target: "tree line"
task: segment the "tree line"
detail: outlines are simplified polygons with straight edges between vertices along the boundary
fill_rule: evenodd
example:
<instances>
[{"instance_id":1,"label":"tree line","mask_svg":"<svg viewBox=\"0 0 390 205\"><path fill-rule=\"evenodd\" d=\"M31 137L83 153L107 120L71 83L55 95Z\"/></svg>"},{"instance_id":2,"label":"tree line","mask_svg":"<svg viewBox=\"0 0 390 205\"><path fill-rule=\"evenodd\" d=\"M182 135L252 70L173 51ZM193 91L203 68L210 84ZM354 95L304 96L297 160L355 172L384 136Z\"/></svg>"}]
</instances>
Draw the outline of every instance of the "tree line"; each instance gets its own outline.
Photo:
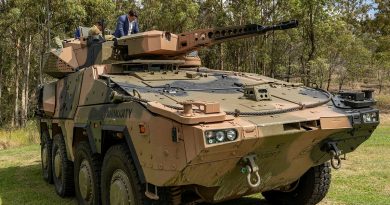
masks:
<instances>
[{"instance_id":1,"label":"tree line","mask_svg":"<svg viewBox=\"0 0 390 205\"><path fill-rule=\"evenodd\" d=\"M375 85L381 93L390 78L390 0L384 0L265 0L146 0L0 0L0 126L15 127L25 126L27 120L34 116L36 88L40 85L54 80L41 71L45 53L50 49L54 37L67 38L72 37L77 26L90 26L104 18L108 28L114 29L117 17L132 9L138 12L141 31L156 29L178 33L194 29L249 24L268 25L296 18L300 23L299 28L281 32L270 32L265 35L221 44L199 51L204 66L209 68L257 73L284 80L301 82L306 85L327 89L342 89L351 84L359 83Z\"/></svg>"}]
</instances>

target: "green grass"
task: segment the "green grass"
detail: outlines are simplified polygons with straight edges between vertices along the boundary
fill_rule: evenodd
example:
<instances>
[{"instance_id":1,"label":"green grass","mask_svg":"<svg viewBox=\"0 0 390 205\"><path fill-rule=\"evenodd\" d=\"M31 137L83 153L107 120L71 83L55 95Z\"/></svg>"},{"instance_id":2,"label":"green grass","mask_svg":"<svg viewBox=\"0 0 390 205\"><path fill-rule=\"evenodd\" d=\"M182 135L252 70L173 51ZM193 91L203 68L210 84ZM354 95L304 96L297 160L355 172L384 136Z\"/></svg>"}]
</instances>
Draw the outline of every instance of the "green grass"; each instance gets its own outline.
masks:
<instances>
[{"instance_id":1,"label":"green grass","mask_svg":"<svg viewBox=\"0 0 390 205\"><path fill-rule=\"evenodd\" d=\"M40 158L40 149L39 145L30 145L23 147L0 151L0 205L25 204L37 205L66 204L75 204L74 199L62 199L57 196L52 185L49 185L43 182L41 175Z\"/></svg>"},{"instance_id":2,"label":"green grass","mask_svg":"<svg viewBox=\"0 0 390 205\"><path fill-rule=\"evenodd\" d=\"M347 155L347 161L343 161L343 166L341 170L332 172L332 183L331 188L327 196L321 203L323 205L334 204L341 205L353 205L358 204L371 205L383 205L390 204L390 123L386 122L376 130L371 138L354 152ZM0 205L14 205L25 204L38 205L60 204L58 205L77 204L73 198L62 199L55 194L54 187L45 183L41 177L40 162L40 149L38 144L20 147L0 151ZM258 204L265 205L267 204L263 199L259 200L260 194L238 200L226 203L223 205L247 205ZM23 136L13 138L16 139Z\"/></svg>"},{"instance_id":3,"label":"green grass","mask_svg":"<svg viewBox=\"0 0 390 205\"><path fill-rule=\"evenodd\" d=\"M372 137L354 152L348 155L343 167L341 170L333 172L333 182L327 198L347 204L390 204L390 126L386 125L378 128Z\"/></svg>"}]
</instances>

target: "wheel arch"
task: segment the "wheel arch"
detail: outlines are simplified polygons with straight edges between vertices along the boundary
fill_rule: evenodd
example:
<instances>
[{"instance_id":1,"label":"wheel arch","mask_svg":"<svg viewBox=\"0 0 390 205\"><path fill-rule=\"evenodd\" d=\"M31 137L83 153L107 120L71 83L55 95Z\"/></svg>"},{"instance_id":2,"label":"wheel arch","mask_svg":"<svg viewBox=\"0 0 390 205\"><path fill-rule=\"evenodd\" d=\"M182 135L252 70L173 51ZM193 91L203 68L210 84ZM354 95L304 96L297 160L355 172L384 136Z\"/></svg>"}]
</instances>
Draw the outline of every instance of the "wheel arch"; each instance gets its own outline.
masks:
<instances>
[{"instance_id":1,"label":"wheel arch","mask_svg":"<svg viewBox=\"0 0 390 205\"><path fill-rule=\"evenodd\" d=\"M52 123L51 128L51 133L52 131L51 136L52 139L55 135L59 134L63 135L62 129L61 128L59 124L57 123Z\"/></svg>"},{"instance_id":2,"label":"wheel arch","mask_svg":"<svg viewBox=\"0 0 390 205\"><path fill-rule=\"evenodd\" d=\"M59 133L62 134L62 132L61 127L57 124L59 123L52 122L51 120L47 119L41 119L39 123L39 130L40 134L47 133L50 139L53 139L53 136Z\"/></svg>"},{"instance_id":3,"label":"wheel arch","mask_svg":"<svg viewBox=\"0 0 390 205\"><path fill-rule=\"evenodd\" d=\"M87 124L75 124L74 127L73 137L72 146L72 150L74 154L76 152L76 148L79 143L84 141L88 142L89 145L92 151L92 153L98 153L96 148L96 144L91 130L89 125Z\"/></svg>"},{"instance_id":4,"label":"wheel arch","mask_svg":"<svg viewBox=\"0 0 390 205\"><path fill-rule=\"evenodd\" d=\"M139 160L133 143L129 132L127 126L117 126L107 125L102 127L103 134L102 135L102 154L105 154L110 147L117 144L122 143L126 144L126 146L129 150L134 164L140 181L142 183L146 183L146 179L141 165Z\"/></svg>"},{"instance_id":5,"label":"wheel arch","mask_svg":"<svg viewBox=\"0 0 390 205\"><path fill-rule=\"evenodd\" d=\"M52 141L54 137L55 136L59 134L64 138L67 151L67 158L70 160L74 159L73 158L73 153L71 147L69 147L68 140L69 140L65 129L66 129L65 122L61 120L57 120L53 122L52 120L41 120L40 122L39 131L41 135L44 133L46 133ZM73 135L71 132L70 135Z\"/></svg>"},{"instance_id":6,"label":"wheel arch","mask_svg":"<svg viewBox=\"0 0 390 205\"><path fill-rule=\"evenodd\" d=\"M76 147L79 142L84 141L88 141L89 144L93 153L101 154L103 157L107 151L111 146L119 144L124 143L131 153L132 159L137 170L138 175L140 179L141 183L146 183L145 175L144 175L142 167L137 156L137 154L129 132L127 126L103 125L101 128L101 142L96 142L92 132L91 127L87 124L75 124L74 127L72 147L73 153L75 153ZM97 149L97 145L100 145L100 149Z\"/></svg>"},{"instance_id":7,"label":"wheel arch","mask_svg":"<svg viewBox=\"0 0 390 205\"><path fill-rule=\"evenodd\" d=\"M45 133L50 137L48 138L52 138L52 135L50 133L50 129L48 123L49 125L49 122L41 121L40 120L39 126L40 124L39 129L41 130L39 130L42 137L43 132L44 133Z\"/></svg>"}]
</instances>

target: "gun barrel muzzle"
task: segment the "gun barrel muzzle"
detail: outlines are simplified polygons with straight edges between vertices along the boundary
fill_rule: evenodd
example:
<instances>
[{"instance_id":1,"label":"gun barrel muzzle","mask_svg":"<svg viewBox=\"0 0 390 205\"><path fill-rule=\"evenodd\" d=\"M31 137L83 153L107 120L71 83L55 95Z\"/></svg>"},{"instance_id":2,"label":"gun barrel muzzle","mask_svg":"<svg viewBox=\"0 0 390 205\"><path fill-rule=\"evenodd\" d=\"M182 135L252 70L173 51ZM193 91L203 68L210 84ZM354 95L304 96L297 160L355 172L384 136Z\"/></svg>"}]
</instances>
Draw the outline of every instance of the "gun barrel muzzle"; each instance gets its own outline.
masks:
<instances>
[{"instance_id":1,"label":"gun barrel muzzle","mask_svg":"<svg viewBox=\"0 0 390 205\"><path fill-rule=\"evenodd\" d=\"M283 30L297 27L299 23L298 22L297 20L293 20L289 21L283 22L277 25L275 25L276 28L274 29L279 30Z\"/></svg>"}]
</instances>

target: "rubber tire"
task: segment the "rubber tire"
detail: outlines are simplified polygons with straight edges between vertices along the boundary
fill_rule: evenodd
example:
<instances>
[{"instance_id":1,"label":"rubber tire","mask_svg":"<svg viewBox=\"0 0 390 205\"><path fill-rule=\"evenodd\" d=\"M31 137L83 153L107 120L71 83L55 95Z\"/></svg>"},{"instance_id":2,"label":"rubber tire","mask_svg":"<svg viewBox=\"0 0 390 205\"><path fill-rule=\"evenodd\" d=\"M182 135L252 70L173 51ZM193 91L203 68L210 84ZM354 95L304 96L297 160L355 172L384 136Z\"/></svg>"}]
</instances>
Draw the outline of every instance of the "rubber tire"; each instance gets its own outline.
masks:
<instances>
[{"instance_id":1,"label":"rubber tire","mask_svg":"<svg viewBox=\"0 0 390 205\"><path fill-rule=\"evenodd\" d=\"M274 190L270 191L263 192L262 194L265 198L268 201L272 204L285 205L313 205L319 203L326 195L329 189L331 180L331 172L330 163L326 161L326 163L310 168L300 179L298 186L296 189L290 192L283 192Z\"/></svg>"},{"instance_id":2,"label":"rubber tire","mask_svg":"<svg viewBox=\"0 0 390 205\"><path fill-rule=\"evenodd\" d=\"M75 191L77 200L79 205L97 205L101 204L100 180L101 166L101 158L99 154L93 154L90 147L88 142L80 142L77 146L76 151L74 167ZM88 162L92 170L92 180L93 188L92 192L93 196L94 196L92 200L88 201L86 201L82 198L80 190L78 184L79 186L79 176L80 166L85 158Z\"/></svg>"},{"instance_id":3,"label":"rubber tire","mask_svg":"<svg viewBox=\"0 0 390 205\"><path fill-rule=\"evenodd\" d=\"M110 148L105 155L103 162L101 178L102 202L103 205L110 205L110 186L111 178L115 170L120 169L125 172L130 181L132 187L135 200L135 203L130 205L172 205L171 193L169 188L158 188L158 194L160 199L157 201L148 199L145 195L145 184L141 184L129 150L125 144L121 144L119 145L115 145Z\"/></svg>"},{"instance_id":4,"label":"rubber tire","mask_svg":"<svg viewBox=\"0 0 390 205\"><path fill-rule=\"evenodd\" d=\"M66 197L75 195L74 194L74 173L73 162L69 160L68 161L65 142L63 136L60 134L58 134L53 137L52 156L52 172L55 189L56 193L61 197ZM57 178L55 174L55 164L54 166L55 156L55 155L58 149L61 158L62 164L61 178Z\"/></svg>"},{"instance_id":5,"label":"rubber tire","mask_svg":"<svg viewBox=\"0 0 390 205\"><path fill-rule=\"evenodd\" d=\"M45 181L50 184L53 184L52 165L51 161L52 157L52 139L50 139L49 134L46 132L42 132L41 135L41 160L42 174L44 181ZM47 163L46 161L47 166L48 167L44 168L43 159L43 149L46 145L46 151L47 149L46 155Z\"/></svg>"}]
</instances>

